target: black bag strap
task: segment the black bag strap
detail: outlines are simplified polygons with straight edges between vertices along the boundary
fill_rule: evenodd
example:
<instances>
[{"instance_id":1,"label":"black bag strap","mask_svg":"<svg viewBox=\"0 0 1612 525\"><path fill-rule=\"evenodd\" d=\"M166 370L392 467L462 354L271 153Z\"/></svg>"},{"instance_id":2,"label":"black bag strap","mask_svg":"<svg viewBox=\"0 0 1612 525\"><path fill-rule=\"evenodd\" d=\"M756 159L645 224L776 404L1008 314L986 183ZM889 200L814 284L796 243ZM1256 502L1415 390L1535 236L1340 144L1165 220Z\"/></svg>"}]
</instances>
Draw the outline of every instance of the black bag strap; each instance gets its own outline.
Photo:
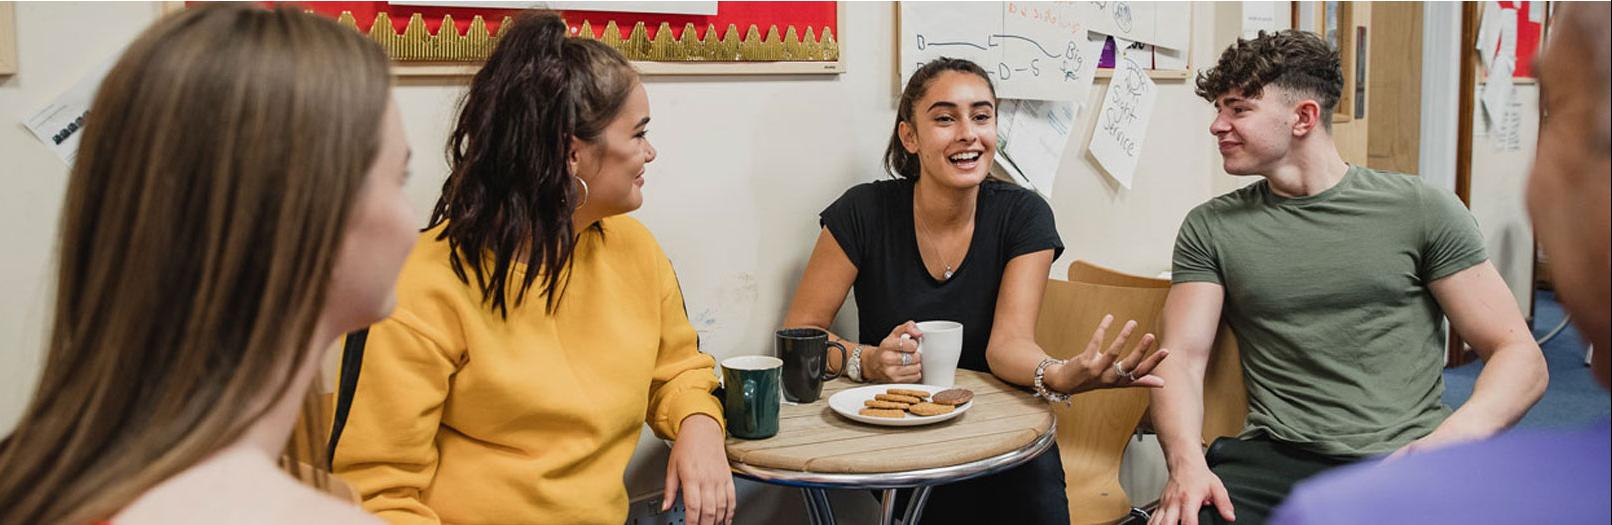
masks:
<instances>
[{"instance_id":1,"label":"black bag strap","mask_svg":"<svg viewBox=\"0 0 1612 525\"><path fill-rule=\"evenodd\" d=\"M334 455L353 401L362 365L364 350L367 339L368 328L347 334L344 341L338 388L327 452L327 469L333 470Z\"/></svg>"}]
</instances>

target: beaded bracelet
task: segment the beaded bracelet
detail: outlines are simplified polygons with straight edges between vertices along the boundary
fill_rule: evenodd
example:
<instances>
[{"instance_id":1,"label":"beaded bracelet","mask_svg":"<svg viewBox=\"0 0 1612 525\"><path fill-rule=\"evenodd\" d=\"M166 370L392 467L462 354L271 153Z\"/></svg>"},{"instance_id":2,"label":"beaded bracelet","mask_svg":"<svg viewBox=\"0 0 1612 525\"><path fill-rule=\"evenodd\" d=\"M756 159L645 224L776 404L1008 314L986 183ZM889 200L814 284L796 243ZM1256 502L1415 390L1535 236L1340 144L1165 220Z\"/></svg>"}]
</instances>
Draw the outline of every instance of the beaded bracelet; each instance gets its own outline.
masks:
<instances>
[{"instance_id":1,"label":"beaded bracelet","mask_svg":"<svg viewBox=\"0 0 1612 525\"><path fill-rule=\"evenodd\" d=\"M1035 395L1045 400L1050 403L1063 403L1067 406L1072 404L1069 400L1071 395L1053 391L1045 386L1044 379L1046 368L1054 364L1063 364L1067 362L1066 360L1060 360L1049 357L1045 357L1037 366L1034 373L1034 380L1033 384L1035 391Z\"/></svg>"}]
</instances>

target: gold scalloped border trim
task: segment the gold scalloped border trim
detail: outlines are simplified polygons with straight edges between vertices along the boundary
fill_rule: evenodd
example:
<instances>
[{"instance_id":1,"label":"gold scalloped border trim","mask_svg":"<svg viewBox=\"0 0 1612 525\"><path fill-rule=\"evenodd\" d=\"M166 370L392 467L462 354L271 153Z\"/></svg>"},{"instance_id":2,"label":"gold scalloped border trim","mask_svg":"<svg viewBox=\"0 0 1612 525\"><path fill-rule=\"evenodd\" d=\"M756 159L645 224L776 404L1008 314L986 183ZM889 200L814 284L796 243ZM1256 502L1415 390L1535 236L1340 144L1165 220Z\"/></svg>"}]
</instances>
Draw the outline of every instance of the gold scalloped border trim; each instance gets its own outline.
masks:
<instances>
[{"instance_id":1,"label":"gold scalloped border trim","mask_svg":"<svg viewBox=\"0 0 1612 525\"><path fill-rule=\"evenodd\" d=\"M719 38L715 25L707 25L704 38L697 38L696 25L685 24L681 38L673 38L670 23L661 23L654 39L648 38L645 23L636 23L626 39L620 37L620 30L614 21L607 22L602 37L597 37L589 22L584 20L577 38L597 39L621 52L631 61L705 62L768 62L785 61L830 62L839 60L839 47L831 29L824 28L820 39L809 26L801 38L794 26L787 26L782 37L777 26L770 26L764 38L756 25L750 25L741 38L737 26L730 24ZM392 20L388 13L378 13L368 36L382 46L391 59L401 62L483 61L491 52L499 37L491 35L482 16L474 16L464 36L455 30L442 31L441 28L455 28L452 15L445 15L437 34L431 35L421 14L412 14L402 34L392 30ZM345 10L337 19L340 24L358 30L355 16ZM507 27L512 18L503 17L500 27Z\"/></svg>"}]
</instances>

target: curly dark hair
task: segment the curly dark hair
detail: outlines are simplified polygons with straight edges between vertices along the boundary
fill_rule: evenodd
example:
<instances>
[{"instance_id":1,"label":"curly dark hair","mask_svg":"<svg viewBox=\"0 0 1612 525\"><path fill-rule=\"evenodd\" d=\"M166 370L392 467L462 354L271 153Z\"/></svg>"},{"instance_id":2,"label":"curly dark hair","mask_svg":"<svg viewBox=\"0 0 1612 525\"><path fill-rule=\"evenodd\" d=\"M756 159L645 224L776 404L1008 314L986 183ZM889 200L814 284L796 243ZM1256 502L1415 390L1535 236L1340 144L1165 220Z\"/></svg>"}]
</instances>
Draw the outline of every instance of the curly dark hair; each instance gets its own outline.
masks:
<instances>
[{"instance_id":1,"label":"curly dark hair","mask_svg":"<svg viewBox=\"0 0 1612 525\"><path fill-rule=\"evenodd\" d=\"M970 60L946 57L938 57L920 66L913 74L903 90L898 103L897 117L885 153L885 167L892 176L916 180L920 177L921 167L917 155L907 151L901 142L899 129L902 122L913 124L914 104L925 95L930 85L940 74L951 71L972 74L984 79L994 100L995 96L994 86L988 73L980 66Z\"/></svg>"},{"instance_id":2,"label":"curly dark hair","mask_svg":"<svg viewBox=\"0 0 1612 525\"><path fill-rule=\"evenodd\" d=\"M528 291L540 277L549 312L555 308L562 270L568 265L575 246L572 217L581 200L576 179L568 167L572 138L593 143L620 111L639 78L625 56L599 41L568 37L568 27L557 13L526 11L503 29L498 44L471 82L446 148L451 171L426 229L447 223L438 238L449 241L451 266L458 278L468 284L471 273L487 307L505 317L510 304L521 305ZM517 256L527 270L516 271ZM507 296L513 287L514 301Z\"/></svg>"},{"instance_id":3,"label":"curly dark hair","mask_svg":"<svg viewBox=\"0 0 1612 525\"><path fill-rule=\"evenodd\" d=\"M1266 85L1276 86L1293 94L1311 97L1321 106L1321 120L1327 129L1331 129L1332 115L1340 99L1344 82L1338 51L1315 33L1295 30L1284 30L1274 33L1260 32L1255 39L1239 39L1222 54L1214 67L1200 72L1196 79L1196 94L1211 102L1233 90L1239 90L1245 97L1258 98Z\"/></svg>"}]
</instances>

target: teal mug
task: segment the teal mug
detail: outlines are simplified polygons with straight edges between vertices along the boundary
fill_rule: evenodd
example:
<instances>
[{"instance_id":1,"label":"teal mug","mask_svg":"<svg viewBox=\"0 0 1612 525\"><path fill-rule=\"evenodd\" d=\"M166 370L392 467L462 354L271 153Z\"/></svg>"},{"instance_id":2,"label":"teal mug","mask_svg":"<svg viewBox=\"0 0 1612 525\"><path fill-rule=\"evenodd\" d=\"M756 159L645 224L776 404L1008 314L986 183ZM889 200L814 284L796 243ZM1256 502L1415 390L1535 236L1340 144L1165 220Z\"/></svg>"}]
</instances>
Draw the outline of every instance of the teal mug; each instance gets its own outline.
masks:
<instances>
[{"instance_id":1,"label":"teal mug","mask_svg":"<svg viewBox=\"0 0 1612 525\"><path fill-rule=\"evenodd\" d=\"M728 433L735 437L747 439L764 439L776 435L779 429L779 413L781 406L781 377L783 360L768 356L741 356L722 361L722 373L724 384L724 408Z\"/></svg>"}]
</instances>

